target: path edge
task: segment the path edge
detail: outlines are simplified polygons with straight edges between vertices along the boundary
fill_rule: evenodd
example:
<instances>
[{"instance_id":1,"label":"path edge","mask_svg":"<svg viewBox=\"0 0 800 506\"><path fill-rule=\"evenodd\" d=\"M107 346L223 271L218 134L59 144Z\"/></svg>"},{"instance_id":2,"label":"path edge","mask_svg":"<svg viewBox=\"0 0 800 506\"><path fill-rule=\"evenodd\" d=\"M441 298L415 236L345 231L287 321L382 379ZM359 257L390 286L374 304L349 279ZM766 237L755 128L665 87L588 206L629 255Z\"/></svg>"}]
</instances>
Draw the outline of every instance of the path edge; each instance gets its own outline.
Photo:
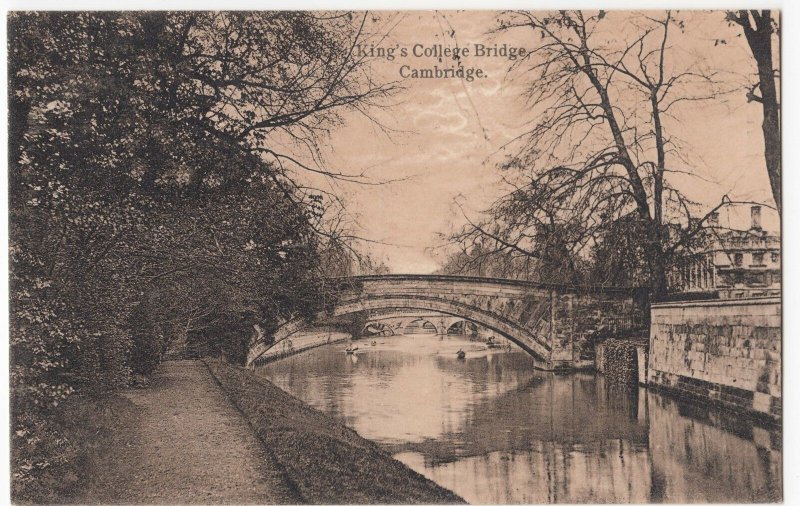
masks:
<instances>
[{"instance_id":1,"label":"path edge","mask_svg":"<svg viewBox=\"0 0 800 506\"><path fill-rule=\"evenodd\" d=\"M222 393L227 401L232 406L247 425L250 430L258 440L268 464L274 466L279 472L283 484L293 496L286 504L307 504L309 503L300 491L295 482L291 478L284 467L278 460L270 449L268 444L261 436L249 419L229 393L224 387L207 362L208 359L201 359L200 361L217 387Z\"/></svg>"}]
</instances>

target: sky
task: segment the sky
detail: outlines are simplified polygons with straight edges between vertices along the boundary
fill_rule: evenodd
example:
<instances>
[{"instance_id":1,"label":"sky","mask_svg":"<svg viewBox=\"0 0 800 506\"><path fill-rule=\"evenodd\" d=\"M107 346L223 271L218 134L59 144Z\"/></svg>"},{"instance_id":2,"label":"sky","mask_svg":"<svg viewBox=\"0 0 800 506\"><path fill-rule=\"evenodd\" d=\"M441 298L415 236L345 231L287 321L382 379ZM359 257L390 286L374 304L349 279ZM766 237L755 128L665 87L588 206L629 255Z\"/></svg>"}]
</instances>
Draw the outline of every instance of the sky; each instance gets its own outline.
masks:
<instances>
[{"instance_id":1,"label":"sky","mask_svg":"<svg viewBox=\"0 0 800 506\"><path fill-rule=\"evenodd\" d=\"M368 29L379 32L390 26L390 37L376 42L375 47L396 47L395 59L375 58L371 67L377 78L400 81L404 88L392 101L392 107L374 112L374 118L391 131L387 132L359 114L344 114L344 125L332 133L325 147L326 166L349 173L366 173L373 181L394 181L377 187L325 181L348 202L348 212L358 224L357 234L371 241L362 246L396 273L430 273L440 266L446 253L441 236L465 224L464 212L473 220L507 189L496 164L515 149L507 144L526 130L534 115L521 96L527 82L524 76L506 73L513 63L505 57L465 57L463 66L481 68L488 77L468 82L461 79L414 79L401 77L400 67L426 68L441 64L434 58L399 57L399 47L412 51L415 44L472 47L477 44L530 48L530 32L521 30L499 34L488 33L497 26L498 13L489 11L418 11L380 14ZM744 91L737 90L715 101L678 108L668 130L681 136L693 176L672 175L671 182L693 199L713 206L726 194L735 199L773 203L764 166L760 104L746 102ZM720 71L720 78L743 83L756 68L739 28L726 26L722 11L678 13L686 22L685 32L673 31L671 42L674 54ZM722 213L721 223L746 229L749 222L749 207ZM623 11L608 15L609 27L626 37L635 31ZM777 214L764 209L764 222L767 229L778 230Z\"/></svg>"}]
</instances>

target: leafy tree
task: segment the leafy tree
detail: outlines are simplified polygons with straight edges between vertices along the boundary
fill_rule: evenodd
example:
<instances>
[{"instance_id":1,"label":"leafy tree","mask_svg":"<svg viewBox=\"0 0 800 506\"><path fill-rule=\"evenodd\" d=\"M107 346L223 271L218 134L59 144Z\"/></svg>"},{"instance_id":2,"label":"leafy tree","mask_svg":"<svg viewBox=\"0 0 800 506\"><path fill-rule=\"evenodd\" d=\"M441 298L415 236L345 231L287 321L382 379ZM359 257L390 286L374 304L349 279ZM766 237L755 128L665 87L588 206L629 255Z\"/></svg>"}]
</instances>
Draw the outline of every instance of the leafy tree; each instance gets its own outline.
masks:
<instances>
[{"instance_id":1,"label":"leafy tree","mask_svg":"<svg viewBox=\"0 0 800 506\"><path fill-rule=\"evenodd\" d=\"M61 13L15 13L9 16L9 144L11 304L11 377L14 497L19 500L56 501L48 477L63 472L54 456L63 444L51 413L73 392L98 394L128 384L131 373L151 372L172 339L190 334L204 341L210 351L241 360L254 324L314 313L325 297L320 278L319 252L343 239L336 200L296 183L296 171L305 170L347 180L360 179L323 167L318 150L329 129L340 124L345 108L367 113L367 108L392 92L392 86L374 83L352 48L362 36L365 17L346 14L321 15L300 12L178 13L65 12ZM313 165L278 146L307 150Z\"/></svg>"}]
</instances>

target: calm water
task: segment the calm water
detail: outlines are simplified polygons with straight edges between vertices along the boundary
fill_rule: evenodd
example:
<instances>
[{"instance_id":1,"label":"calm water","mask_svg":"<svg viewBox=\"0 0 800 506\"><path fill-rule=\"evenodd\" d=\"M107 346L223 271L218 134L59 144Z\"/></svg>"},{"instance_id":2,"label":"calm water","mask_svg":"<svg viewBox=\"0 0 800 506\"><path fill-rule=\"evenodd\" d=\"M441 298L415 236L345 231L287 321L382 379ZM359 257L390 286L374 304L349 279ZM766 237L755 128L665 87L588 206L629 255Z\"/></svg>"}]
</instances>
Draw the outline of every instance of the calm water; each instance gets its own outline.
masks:
<instances>
[{"instance_id":1,"label":"calm water","mask_svg":"<svg viewBox=\"0 0 800 506\"><path fill-rule=\"evenodd\" d=\"M484 346L459 337L420 335L378 338L376 347L359 340L360 350L356 356L344 354L346 344L325 346L270 364L259 371L289 393L334 416L364 436L379 443L402 462L473 503L620 502L757 502L781 499L781 445L779 433L756 427L742 418L685 404L644 389L626 391L607 385L602 376L591 373L557 374L532 370L532 360L522 351L481 350ZM467 360L457 360L455 353L461 347L467 352Z\"/></svg>"}]
</instances>

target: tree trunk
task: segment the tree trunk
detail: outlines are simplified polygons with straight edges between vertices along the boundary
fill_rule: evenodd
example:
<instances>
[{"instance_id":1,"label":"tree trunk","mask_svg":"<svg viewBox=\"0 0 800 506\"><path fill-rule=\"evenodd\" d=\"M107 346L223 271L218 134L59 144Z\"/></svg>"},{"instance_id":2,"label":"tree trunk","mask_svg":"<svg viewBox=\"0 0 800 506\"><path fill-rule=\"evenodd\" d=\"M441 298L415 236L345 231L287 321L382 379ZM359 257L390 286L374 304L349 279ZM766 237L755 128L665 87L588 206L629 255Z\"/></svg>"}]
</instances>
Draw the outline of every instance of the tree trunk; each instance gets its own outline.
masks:
<instances>
[{"instance_id":1,"label":"tree trunk","mask_svg":"<svg viewBox=\"0 0 800 506\"><path fill-rule=\"evenodd\" d=\"M662 242L662 228L660 224L653 221L650 224L648 247L649 251L648 256L651 280L651 296L653 300L658 300L667 294L667 269L664 248Z\"/></svg>"},{"instance_id":2,"label":"tree trunk","mask_svg":"<svg viewBox=\"0 0 800 506\"><path fill-rule=\"evenodd\" d=\"M765 147L765 159L773 196L777 207L780 213L782 206L781 183L782 164L780 118L780 114L774 79L771 54L768 49L765 63L759 62L759 77L762 94L762 103L764 115L762 125Z\"/></svg>"},{"instance_id":3,"label":"tree trunk","mask_svg":"<svg viewBox=\"0 0 800 506\"><path fill-rule=\"evenodd\" d=\"M780 106L778 102L772 53L772 36L774 32L770 10L758 11L749 11L755 23L755 28L751 27L748 11L740 11L737 21L743 28L747 40L757 64L759 79L758 87L762 95L756 100L761 102L764 115L762 125L762 129L764 137L766 166L774 199L780 214L782 208L781 181L782 161L781 144Z\"/></svg>"}]
</instances>

